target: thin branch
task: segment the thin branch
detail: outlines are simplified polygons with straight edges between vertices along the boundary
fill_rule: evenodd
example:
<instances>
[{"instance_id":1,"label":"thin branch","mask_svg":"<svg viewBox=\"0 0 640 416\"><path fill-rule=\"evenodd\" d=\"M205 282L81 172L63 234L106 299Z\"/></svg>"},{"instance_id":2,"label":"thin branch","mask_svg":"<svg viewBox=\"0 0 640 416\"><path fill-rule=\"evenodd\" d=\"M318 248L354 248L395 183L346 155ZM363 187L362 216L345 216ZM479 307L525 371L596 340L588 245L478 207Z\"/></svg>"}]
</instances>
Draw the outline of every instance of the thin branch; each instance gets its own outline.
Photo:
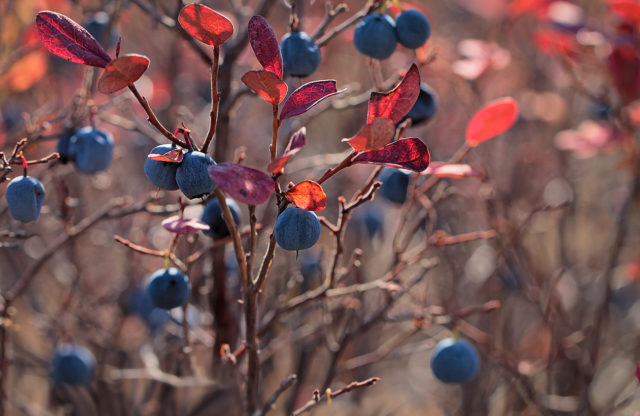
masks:
<instances>
[{"instance_id":1,"label":"thin branch","mask_svg":"<svg viewBox=\"0 0 640 416\"><path fill-rule=\"evenodd\" d=\"M355 381L340 389L334 392L329 389L322 394L317 390L314 391L314 398L309 401L300 408L292 412L291 416L298 416L309 411L320 404L323 400L332 399L357 389L374 385L381 378L377 377L373 377L358 383Z\"/></svg>"},{"instance_id":2,"label":"thin branch","mask_svg":"<svg viewBox=\"0 0 640 416\"><path fill-rule=\"evenodd\" d=\"M210 115L210 125L202 150L203 153L207 153L208 148L213 138L216 129L219 103L220 97L217 84L219 63L219 57L220 53L219 46L214 46L213 61L211 68L211 93L212 101Z\"/></svg>"},{"instance_id":3,"label":"thin branch","mask_svg":"<svg viewBox=\"0 0 640 416\"><path fill-rule=\"evenodd\" d=\"M282 381L278 387L270 397L265 404L262 409L257 415L262 416L266 415L269 411L273 409L275 403L283 392L285 391L297 382L297 376L294 374L290 374L286 379Z\"/></svg>"}]
</instances>

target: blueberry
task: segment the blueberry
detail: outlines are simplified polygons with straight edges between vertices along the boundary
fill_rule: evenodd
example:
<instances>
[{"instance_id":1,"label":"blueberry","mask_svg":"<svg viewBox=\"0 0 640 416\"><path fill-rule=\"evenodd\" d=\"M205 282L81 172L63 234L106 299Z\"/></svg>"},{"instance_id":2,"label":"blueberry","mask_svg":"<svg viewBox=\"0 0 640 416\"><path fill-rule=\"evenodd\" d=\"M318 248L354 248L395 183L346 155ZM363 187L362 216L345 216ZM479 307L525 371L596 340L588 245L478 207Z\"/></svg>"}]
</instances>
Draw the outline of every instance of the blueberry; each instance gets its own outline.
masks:
<instances>
[{"instance_id":1,"label":"blueberry","mask_svg":"<svg viewBox=\"0 0 640 416\"><path fill-rule=\"evenodd\" d=\"M169 190L177 190L178 186L176 179L177 168L181 165L177 163L153 160L147 157L144 164L144 171L146 176L152 184L162 189ZM160 145L151 150L150 154L164 154L176 149L176 145L166 144L164 145Z\"/></svg>"},{"instance_id":2,"label":"blueberry","mask_svg":"<svg viewBox=\"0 0 640 416\"><path fill-rule=\"evenodd\" d=\"M45 196L45 189L37 178L20 176L13 179L7 187L5 196L11 216L16 220L24 222L28 222L37 220L39 216Z\"/></svg>"},{"instance_id":3,"label":"blueberry","mask_svg":"<svg viewBox=\"0 0 640 416\"><path fill-rule=\"evenodd\" d=\"M96 364L95 358L91 351L81 345L63 344L57 348L51 363L51 376L56 384L81 385L89 383L94 376Z\"/></svg>"},{"instance_id":4,"label":"blueberry","mask_svg":"<svg viewBox=\"0 0 640 416\"><path fill-rule=\"evenodd\" d=\"M382 234L384 226L384 215L382 211L373 205L367 206L364 210L363 221L364 225L369 237L373 237L377 234Z\"/></svg>"},{"instance_id":5,"label":"blueberry","mask_svg":"<svg viewBox=\"0 0 640 416\"><path fill-rule=\"evenodd\" d=\"M168 312L166 310L155 307L152 302L146 291L140 288L136 288L128 294L126 301L125 309L126 313L138 316L147 326L153 333L163 327L170 317Z\"/></svg>"},{"instance_id":6,"label":"blueberry","mask_svg":"<svg viewBox=\"0 0 640 416\"><path fill-rule=\"evenodd\" d=\"M319 49L315 42L304 32L287 33L283 38L280 45L285 73L295 77L306 77L312 74L318 67L320 63L321 57Z\"/></svg>"},{"instance_id":7,"label":"blueberry","mask_svg":"<svg viewBox=\"0 0 640 416\"><path fill-rule=\"evenodd\" d=\"M196 151L192 151L185 154L182 162L178 168L176 174L176 181L180 189L187 198L192 199L203 196L213 191L216 187L208 172L208 168L216 164L211 157L201 152Z\"/></svg>"},{"instance_id":8,"label":"blueberry","mask_svg":"<svg viewBox=\"0 0 640 416\"><path fill-rule=\"evenodd\" d=\"M59 153L61 162L64 163L75 160L75 154L70 153L70 148L71 138L73 135L73 133L69 132L61 135L58 141L57 146L57 152Z\"/></svg>"},{"instance_id":9,"label":"blueberry","mask_svg":"<svg viewBox=\"0 0 640 416\"><path fill-rule=\"evenodd\" d=\"M171 268L158 270L150 276L146 286L146 292L155 307L163 309L170 309L184 305L188 300L190 295L191 289L190 283L188 279L179 269L173 267Z\"/></svg>"},{"instance_id":10,"label":"blueberry","mask_svg":"<svg viewBox=\"0 0 640 416\"><path fill-rule=\"evenodd\" d=\"M368 15L356 26L353 39L356 49L364 55L381 60L390 57L396 49L397 41L395 23L390 16L375 13Z\"/></svg>"},{"instance_id":11,"label":"blueberry","mask_svg":"<svg viewBox=\"0 0 640 416\"><path fill-rule=\"evenodd\" d=\"M315 213L311 211L307 211L294 206L286 209L280 214L276 221L274 230L277 243L285 250L300 250L312 247L319 240L321 229L321 225Z\"/></svg>"},{"instance_id":12,"label":"blueberry","mask_svg":"<svg viewBox=\"0 0 640 416\"><path fill-rule=\"evenodd\" d=\"M76 131L70 139L68 151L74 158L77 170L82 173L91 174L97 173L108 169L112 161L114 142L111 134L95 128L91 126L86 126Z\"/></svg>"},{"instance_id":13,"label":"blueberry","mask_svg":"<svg viewBox=\"0 0 640 416\"><path fill-rule=\"evenodd\" d=\"M91 15L83 24L83 27L100 43L105 45L106 49L115 46L120 36L115 27L112 27L108 38L106 36L106 32L109 26L109 15L105 12L101 11Z\"/></svg>"},{"instance_id":14,"label":"blueberry","mask_svg":"<svg viewBox=\"0 0 640 416\"><path fill-rule=\"evenodd\" d=\"M385 167L380 174L378 179L383 183L379 190L381 196L389 201L400 204L405 203L407 196L407 190L410 178L409 174L401 170L393 168Z\"/></svg>"},{"instance_id":15,"label":"blueberry","mask_svg":"<svg viewBox=\"0 0 640 416\"><path fill-rule=\"evenodd\" d=\"M473 379L477 375L479 364L479 357L474 347L468 341L461 339L446 338L438 343L432 353L431 360L431 368L436 378L445 383L464 383Z\"/></svg>"},{"instance_id":16,"label":"blueberry","mask_svg":"<svg viewBox=\"0 0 640 416\"><path fill-rule=\"evenodd\" d=\"M219 203L217 199L214 199L205 206L200 220L210 226L209 230L202 231L207 235L215 239L222 239L230 235L228 228L222 214L222 211ZM231 199L226 199L226 202L231 212L233 218L236 225L240 224L240 210L237 204Z\"/></svg>"},{"instance_id":17,"label":"blueberry","mask_svg":"<svg viewBox=\"0 0 640 416\"><path fill-rule=\"evenodd\" d=\"M434 116L437 111L438 105L437 97L434 90L426 84L422 83L419 96L414 105L407 115L402 119L411 118L412 122L412 125L417 125L429 121Z\"/></svg>"},{"instance_id":18,"label":"blueberry","mask_svg":"<svg viewBox=\"0 0 640 416\"><path fill-rule=\"evenodd\" d=\"M321 277L323 269L322 266L322 255L319 253L313 253L309 251L303 251L299 257L298 260L300 271L305 281L312 280L317 277Z\"/></svg>"},{"instance_id":19,"label":"blueberry","mask_svg":"<svg viewBox=\"0 0 640 416\"><path fill-rule=\"evenodd\" d=\"M420 11L413 9L408 9L399 14L396 20L396 30L398 42L408 49L415 49L421 47L429 37L431 33L431 26L426 16Z\"/></svg>"}]
</instances>

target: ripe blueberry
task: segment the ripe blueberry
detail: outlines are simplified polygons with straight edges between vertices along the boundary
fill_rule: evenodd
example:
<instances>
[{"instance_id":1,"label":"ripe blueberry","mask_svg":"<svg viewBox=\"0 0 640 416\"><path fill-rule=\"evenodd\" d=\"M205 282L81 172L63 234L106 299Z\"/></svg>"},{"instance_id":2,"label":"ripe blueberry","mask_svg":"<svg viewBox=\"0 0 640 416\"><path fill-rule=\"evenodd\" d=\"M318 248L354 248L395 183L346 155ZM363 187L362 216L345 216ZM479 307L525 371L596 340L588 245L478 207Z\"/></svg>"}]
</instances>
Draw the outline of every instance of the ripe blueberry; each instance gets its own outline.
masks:
<instances>
[{"instance_id":1,"label":"ripe blueberry","mask_svg":"<svg viewBox=\"0 0 640 416\"><path fill-rule=\"evenodd\" d=\"M421 47L429 37L431 33L431 26L425 15L420 11L413 9L408 9L399 14L396 20L396 30L398 42L408 49L415 49Z\"/></svg>"},{"instance_id":2,"label":"ripe blueberry","mask_svg":"<svg viewBox=\"0 0 640 416\"><path fill-rule=\"evenodd\" d=\"M274 230L276 241L284 250L300 250L312 247L319 240L321 229L321 225L315 213L311 211L307 211L297 207L293 206L284 210L279 216L276 221Z\"/></svg>"},{"instance_id":3,"label":"ripe blueberry","mask_svg":"<svg viewBox=\"0 0 640 416\"><path fill-rule=\"evenodd\" d=\"M95 358L91 351L81 345L63 344L57 348L51 363L51 374L53 379L56 384L61 384L78 385L87 384L93 377L95 370L96 363Z\"/></svg>"},{"instance_id":4,"label":"ripe blueberry","mask_svg":"<svg viewBox=\"0 0 640 416\"><path fill-rule=\"evenodd\" d=\"M152 184L162 189L169 190L177 190L178 186L176 179L177 170L180 164L176 163L154 160L147 157L144 164L144 171L146 176ZM155 147L149 154L164 154L176 149L176 145L164 144Z\"/></svg>"},{"instance_id":5,"label":"ripe blueberry","mask_svg":"<svg viewBox=\"0 0 640 416\"><path fill-rule=\"evenodd\" d=\"M78 171L88 174L92 174L106 170L110 165L112 160L114 143L112 135L110 133L102 131L91 126L87 126L77 130L70 139L68 150L73 157Z\"/></svg>"},{"instance_id":6,"label":"ripe blueberry","mask_svg":"<svg viewBox=\"0 0 640 416\"><path fill-rule=\"evenodd\" d=\"M431 367L434 374L439 380L445 383L464 383L473 379L477 375L479 364L479 358L474 346L467 341L462 339L446 338L438 343L432 353L431 360Z\"/></svg>"},{"instance_id":7,"label":"ripe blueberry","mask_svg":"<svg viewBox=\"0 0 640 416\"><path fill-rule=\"evenodd\" d=\"M434 116L437 111L438 105L437 97L434 90L426 84L424 82L421 86L419 96L414 105L407 115L402 119L411 118L412 122L412 125L417 125L429 121Z\"/></svg>"},{"instance_id":8,"label":"ripe blueberry","mask_svg":"<svg viewBox=\"0 0 640 416\"><path fill-rule=\"evenodd\" d=\"M217 199L214 199L205 206L200 220L208 225L211 229L203 231L205 234L215 239L222 239L229 236L229 231L222 214L222 210ZM238 205L231 199L226 198L226 202L231 212L233 218L236 225L240 224L240 211Z\"/></svg>"},{"instance_id":9,"label":"ripe blueberry","mask_svg":"<svg viewBox=\"0 0 640 416\"><path fill-rule=\"evenodd\" d=\"M126 294L125 303L123 307L125 313L138 316L147 326L152 332L155 332L163 327L165 323L169 320L170 316L166 310L155 307L145 290L139 288L135 288L127 293Z\"/></svg>"},{"instance_id":10,"label":"ripe blueberry","mask_svg":"<svg viewBox=\"0 0 640 416\"><path fill-rule=\"evenodd\" d=\"M106 36L106 32L109 26L109 15L105 12L101 11L92 15L83 23L83 27L100 43L109 48L115 45L120 35L115 27L112 27L107 39Z\"/></svg>"},{"instance_id":11,"label":"ripe blueberry","mask_svg":"<svg viewBox=\"0 0 640 416\"><path fill-rule=\"evenodd\" d=\"M381 60L390 57L396 49L397 43L396 30L395 23L390 16L377 13L367 15L356 27L353 39L355 48L366 56Z\"/></svg>"},{"instance_id":12,"label":"ripe blueberry","mask_svg":"<svg viewBox=\"0 0 640 416\"><path fill-rule=\"evenodd\" d=\"M61 135L58 141L57 146L57 151L60 156L60 160L62 163L66 163L75 159L75 154L70 153L69 149L70 145L70 141L73 134L72 132L68 132Z\"/></svg>"},{"instance_id":13,"label":"ripe blueberry","mask_svg":"<svg viewBox=\"0 0 640 416\"><path fill-rule=\"evenodd\" d=\"M20 176L13 179L7 187L5 196L11 216L16 220L24 222L34 221L38 219L45 196L45 189L38 179L31 177Z\"/></svg>"},{"instance_id":14,"label":"ripe blueberry","mask_svg":"<svg viewBox=\"0 0 640 416\"><path fill-rule=\"evenodd\" d=\"M191 286L187 277L177 268L171 267L171 268L158 270L150 276L146 286L146 292L154 306L163 309L170 309L181 306L187 302L189 298L191 290Z\"/></svg>"},{"instance_id":15,"label":"ripe blueberry","mask_svg":"<svg viewBox=\"0 0 640 416\"><path fill-rule=\"evenodd\" d=\"M203 196L213 191L216 187L208 172L208 168L216 164L211 157L201 152L195 151L190 151L184 155L183 160L177 169L176 174L176 181L180 189L187 198L192 199Z\"/></svg>"},{"instance_id":16,"label":"ripe blueberry","mask_svg":"<svg viewBox=\"0 0 640 416\"><path fill-rule=\"evenodd\" d=\"M312 74L318 68L321 58L320 52L318 47L312 39L304 32L287 33L283 38L280 45L285 73L295 77L306 77Z\"/></svg>"},{"instance_id":17,"label":"ripe blueberry","mask_svg":"<svg viewBox=\"0 0 640 416\"><path fill-rule=\"evenodd\" d=\"M410 178L409 174L404 171L395 168L385 167L379 175L379 180L383 183L379 190L381 196L389 201L400 204L405 203L407 196L407 190Z\"/></svg>"}]
</instances>

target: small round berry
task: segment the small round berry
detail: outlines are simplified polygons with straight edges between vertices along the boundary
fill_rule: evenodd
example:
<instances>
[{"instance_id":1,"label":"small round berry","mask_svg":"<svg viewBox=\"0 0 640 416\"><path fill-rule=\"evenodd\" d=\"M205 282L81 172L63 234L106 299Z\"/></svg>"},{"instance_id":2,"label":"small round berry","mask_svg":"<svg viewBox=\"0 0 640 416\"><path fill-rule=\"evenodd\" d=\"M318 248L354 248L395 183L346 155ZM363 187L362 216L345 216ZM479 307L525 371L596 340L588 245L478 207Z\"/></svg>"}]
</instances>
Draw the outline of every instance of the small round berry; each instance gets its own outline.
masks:
<instances>
[{"instance_id":1,"label":"small round berry","mask_svg":"<svg viewBox=\"0 0 640 416\"><path fill-rule=\"evenodd\" d=\"M390 16L377 13L367 15L356 27L353 36L354 45L358 51L367 56L380 60L388 58L392 55L396 48L397 44L396 28L395 23Z\"/></svg>"},{"instance_id":2,"label":"small round berry","mask_svg":"<svg viewBox=\"0 0 640 416\"><path fill-rule=\"evenodd\" d=\"M163 309L172 309L183 305L188 301L191 290L191 286L187 277L178 268L170 267L172 268L158 270L152 274L147 282L146 289L147 294L155 307Z\"/></svg>"},{"instance_id":3,"label":"small round berry","mask_svg":"<svg viewBox=\"0 0 640 416\"><path fill-rule=\"evenodd\" d=\"M63 344L57 348L51 363L51 376L56 384L81 385L86 384L91 381L95 373L96 361L94 356L91 351L81 345Z\"/></svg>"},{"instance_id":4,"label":"small round berry","mask_svg":"<svg viewBox=\"0 0 640 416\"><path fill-rule=\"evenodd\" d=\"M282 54L284 70L285 73L295 77L306 77L315 72L319 65L321 60L320 50L314 41L304 32L292 32L285 35L282 39L280 47Z\"/></svg>"},{"instance_id":5,"label":"small round berry","mask_svg":"<svg viewBox=\"0 0 640 416\"><path fill-rule=\"evenodd\" d=\"M316 214L311 211L307 211L297 207L293 206L284 210L277 219L274 230L276 241L284 250L300 250L310 248L318 241L321 231L321 226Z\"/></svg>"},{"instance_id":6,"label":"small round berry","mask_svg":"<svg viewBox=\"0 0 640 416\"><path fill-rule=\"evenodd\" d=\"M396 19L396 29L398 42L408 49L415 49L421 47L431 35L431 26L425 15L420 11L413 9L409 9L402 12Z\"/></svg>"}]
</instances>

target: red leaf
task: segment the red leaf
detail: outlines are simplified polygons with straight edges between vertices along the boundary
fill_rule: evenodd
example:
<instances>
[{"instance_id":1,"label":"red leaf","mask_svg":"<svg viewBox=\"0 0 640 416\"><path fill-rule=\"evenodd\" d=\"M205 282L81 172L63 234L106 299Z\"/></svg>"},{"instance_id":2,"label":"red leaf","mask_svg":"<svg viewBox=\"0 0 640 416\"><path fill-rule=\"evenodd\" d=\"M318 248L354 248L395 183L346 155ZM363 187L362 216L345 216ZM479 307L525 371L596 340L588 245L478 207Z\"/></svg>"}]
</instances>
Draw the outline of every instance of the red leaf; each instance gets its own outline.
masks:
<instances>
[{"instance_id":1,"label":"red leaf","mask_svg":"<svg viewBox=\"0 0 640 416\"><path fill-rule=\"evenodd\" d=\"M223 15L203 5L193 3L186 6L180 11L179 18L179 22L186 32L198 40L206 44L213 46L221 46L233 33L233 26L230 20Z\"/></svg>"},{"instance_id":2,"label":"red leaf","mask_svg":"<svg viewBox=\"0 0 640 416\"><path fill-rule=\"evenodd\" d=\"M111 61L111 57L107 53L91 34L85 29L74 21L63 15L52 11L42 11L37 14L36 21L39 36L41 41L47 49L56 55L72 62L84 64L104 68Z\"/></svg>"},{"instance_id":3,"label":"red leaf","mask_svg":"<svg viewBox=\"0 0 640 416\"><path fill-rule=\"evenodd\" d=\"M518 114L518 103L511 97L505 97L491 102L475 113L467 126L465 138L469 146L475 146L492 138L508 130L516 121Z\"/></svg>"},{"instance_id":4,"label":"red leaf","mask_svg":"<svg viewBox=\"0 0 640 416\"><path fill-rule=\"evenodd\" d=\"M267 168L268 171L273 174L278 174L283 172L283 168L291 157L301 150L305 143L306 139L306 128L302 127L292 135L290 140L282 156L281 156L270 163Z\"/></svg>"},{"instance_id":5,"label":"red leaf","mask_svg":"<svg viewBox=\"0 0 640 416\"><path fill-rule=\"evenodd\" d=\"M279 45L275 33L265 18L258 15L251 18L248 24L248 33L251 46L258 60L265 70L272 72L280 78L283 76L283 63Z\"/></svg>"},{"instance_id":6,"label":"red leaf","mask_svg":"<svg viewBox=\"0 0 640 416\"><path fill-rule=\"evenodd\" d=\"M343 141L348 143L355 151L360 152L378 149L386 145L393 140L395 133L395 125L391 119L381 117L377 117L369 124L360 129L360 131L353 137L349 139L343 139Z\"/></svg>"},{"instance_id":7,"label":"red leaf","mask_svg":"<svg viewBox=\"0 0 640 416\"><path fill-rule=\"evenodd\" d=\"M631 0L610 0L609 5L613 13L617 15L624 20L630 23L638 23L640 20L640 4L635 1Z\"/></svg>"},{"instance_id":8,"label":"red leaf","mask_svg":"<svg viewBox=\"0 0 640 416\"><path fill-rule=\"evenodd\" d=\"M112 93L124 88L131 84L140 78L147 69L150 62L146 56L135 54L127 54L113 60L106 66L105 71L98 82L98 90L106 94Z\"/></svg>"},{"instance_id":9,"label":"red leaf","mask_svg":"<svg viewBox=\"0 0 640 416\"><path fill-rule=\"evenodd\" d=\"M259 170L231 163L223 163L209 167L209 174L215 183L232 198L250 205L258 205L267 201L274 192L275 186L273 179L265 173Z\"/></svg>"},{"instance_id":10,"label":"red leaf","mask_svg":"<svg viewBox=\"0 0 640 416\"><path fill-rule=\"evenodd\" d=\"M542 52L550 56L559 55L565 56L571 58L577 58L578 50L579 47L575 35L548 28L542 28L535 31L533 35L533 41L535 46Z\"/></svg>"},{"instance_id":11,"label":"red leaf","mask_svg":"<svg viewBox=\"0 0 640 416\"><path fill-rule=\"evenodd\" d=\"M353 159L353 163L379 164L389 166L407 169L418 172L425 170L428 166L430 161L430 155L427 147L419 138L405 138L389 144L381 149L364 152L359 154Z\"/></svg>"},{"instance_id":12,"label":"red leaf","mask_svg":"<svg viewBox=\"0 0 640 416\"><path fill-rule=\"evenodd\" d=\"M167 230L174 233L179 234L186 234L203 230L208 230L210 226L196 219L188 219L180 218L180 216L172 216L162 221L162 226Z\"/></svg>"},{"instance_id":13,"label":"red leaf","mask_svg":"<svg viewBox=\"0 0 640 416\"><path fill-rule=\"evenodd\" d=\"M302 114L321 101L326 98L344 91L337 91L335 80L323 80L319 81L314 81L303 85L294 91L284 104L279 118L281 123L285 119Z\"/></svg>"},{"instance_id":14,"label":"red leaf","mask_svg":"<svg viewBox=\"0 0 640 416\"><path fill-rule=\"evenodd\" d=\"M400 122L405 115L407 115L415 103L420 93L420 75L417 67L414 63L407 72L402 80L394 89L387 93L372 92L370 97L368 109L367 123L371 123L375 117L383 117L391 119L395 123Z\"/></svg>"},{"instance_id":15,"label":"red leaf","mask_svg":"<svg viewBox=\"0 0 640 416\"><path fill-rule=\"evenodd\" d=\"M255 92L268 102L274 105L278 105L283 100L287 93L288 89L287 84L272 72L264 70L257 71L248 71L241 79L245 85Z\"/></svg>"},{"instance_id":16,"label":"red leaf","mask_svg":"<svg viewBox=\"0 0 640 416\"><path fill-rule=\"evenodd\" d=\"M428 168L422 174L429 174L437 177L446 178L458 178L481 177L481 173L473 169L470 165L464 164L452 164L444 162L431 162Z\"/></svg>"},{"instance_id":17,"label":"red leaf","mask_svg":"<svg viewBox=\"0 0 640 416\"><path fill-rule=\"evenodd\" d=\"M148 155L148 158L153 160L174 163L181 163L183 159L183 154L182 149L175 149L163 154L152 154Z\"/></svg>"},{"instance_id":18,"label":"red leaf","mask_svg":"<svg viewBox=\"0 0 640 416\"><path fill-rule=\"evenodd\" d=\"M321 186L317 183L313 181L308 180L300 183L291 188L285 193L285 197L296 206L305 210L312 211L318 211L324 209L326 206L326 195Z\"/></svg>"}]
</instances>

